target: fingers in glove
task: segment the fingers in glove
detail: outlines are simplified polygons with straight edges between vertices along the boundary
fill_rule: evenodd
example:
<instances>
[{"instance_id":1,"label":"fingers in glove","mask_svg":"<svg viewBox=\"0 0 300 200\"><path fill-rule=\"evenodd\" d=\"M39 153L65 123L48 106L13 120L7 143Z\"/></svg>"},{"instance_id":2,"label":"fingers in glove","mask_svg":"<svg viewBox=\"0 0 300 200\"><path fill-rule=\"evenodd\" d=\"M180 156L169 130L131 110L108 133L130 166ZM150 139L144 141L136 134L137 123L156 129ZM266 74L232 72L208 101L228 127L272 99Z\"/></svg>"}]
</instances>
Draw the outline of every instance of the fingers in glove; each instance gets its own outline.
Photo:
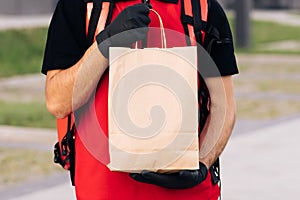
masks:
<instances>
[{"instance_id":1,"label":"fingers in glove","mask_svg":"<svg viewBox=\"0 0 300 200\"><path fill-rule=\"evenodd\" d=\"M143 27L148 26L151 21L150 17L147 15L143 15L139 17L141 22L140 25L140 27Z\"/></svg>"},{"instance_id":2,"label":"fingers in glove","mask_svg":"<svg viewBox=\"0 0 300 200\"><path fill-rule=\"evenodd\" d=\"M129 176L135 180L140 182L147 183L147 181L141 174L135 173L130 173Z\"/></svg>"},{"instance_id":3,"label":"fingers in glove","mask_svg":"<svg viewBox=\"0 0 300 200\"><path fill-rule=\"evenodd\" d=\"M139 182L151 184L155 184L151 182L141 174L134 173L130 173L129 176L135 180Z\"/></svg>"},{"instance_id":4,"label":"fingers in glove","mask_svg":"<svg viewBox=\"0 0 300 200\"><path fill-rule=\"evenodd\" d=\"M199 172L196 170L183 170L179 172L179 176L183 179L196 181L197 180L199 176Z\"/></svg>"},{"instance_id":5,"label":"fingers in glove","mask_svg":"<svg viewBox=\"0 0 300 200\"><path fill-rule=\"evenodd\" d=\"M136 4L132 6L130 6L127 8L134 10L138 11L136 12L142 14L149 15L150 11L150 9L146 4L142 3L140 4Z\"/></svg>"},{"instance_id":6,"label":"fingers in glove","mask_svg":"<svg viewBox=\"0 0 300 200\"><path fill-rule=\"evenodd\" d=\"M161 174L149 171L145 171L145 170L141 172L142 176L150 181L159 182L165 182L169 181L171 177L170 176L170 175Z\"/></svg>"},{"instance_id":7,"label":"fingers in glove","mask_svg":"<svg viewBox=\"0 0 300 200\"><path fill-rule=\"evenodd\" d=\"M166 174L155 173L155 172L144 171L141 173L144 178L148 181L148 183L154 184L162 187L169 188L176 188L181 187L182 180L179 177L178 173Z\"/></svg>"}]
</instances>

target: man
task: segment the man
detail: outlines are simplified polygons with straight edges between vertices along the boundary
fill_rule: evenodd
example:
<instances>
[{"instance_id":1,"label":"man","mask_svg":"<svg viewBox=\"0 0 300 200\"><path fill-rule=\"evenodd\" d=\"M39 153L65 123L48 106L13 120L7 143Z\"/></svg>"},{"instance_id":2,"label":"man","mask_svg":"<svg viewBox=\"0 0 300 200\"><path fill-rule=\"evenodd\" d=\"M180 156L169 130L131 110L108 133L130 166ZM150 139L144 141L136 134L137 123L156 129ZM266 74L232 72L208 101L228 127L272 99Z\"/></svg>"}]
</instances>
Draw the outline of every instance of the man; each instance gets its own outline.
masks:
<instances>
[{"instance_id":1,"label":"man","mask_svg":"<svg viewBox=\"0 0 300 200\"><path fill-rule=\"evenodd\" d=\"M216 142L207 150L200 146L200 170L185 170L171 175L146 172L139 174L132 174L117 172L112 172L92 154L80 136L75 131L75 186L77 199L97 200L103 199L116 200L123 199L127 200L168 199L218 199L220 192L218 185L212 183L209 169L222 152L230 136L235 120L235 103L233 91L232 75L238 74L234 53L231 33L226 16L218 3L212 0L208 18L209 22L219 30L221 40L214 42L207 36L204 46L211 43L211 55L218 68L220 76L205 77L205 81L210 94L210 114L201 134L200 145L205 135L218 135ZM63 118L89 104L90 98L96 88L95 106L97 111L97 117L101 128L106 135L108 131L107 112L108 82L108 48L112 46L121 46L128 47L136 41L144 39L148 32L148 27L159 27L158 19L150 13L148 6L137 0L125 1L116 1L115 7L112 14L112 23L102 31L96 33L96 40L90 47L86 35L86 0L60 0L53 16L49 29L42 72L47 75L46 84L46 102L49 112L58 118ZM166 28L177 32L184 33L180 18L181 8L181 0L151 0L151 5L161 16ZM185 37L177 37L170 40L167 47L186 46ZM124 31L132 31L121 38L110 38ZM155 41L149 41L148 47L156 46ZM78 123L82 123L83 119L79 117ZM217 82L221 82L221 87Z\"/></svg>"}]
</instances>

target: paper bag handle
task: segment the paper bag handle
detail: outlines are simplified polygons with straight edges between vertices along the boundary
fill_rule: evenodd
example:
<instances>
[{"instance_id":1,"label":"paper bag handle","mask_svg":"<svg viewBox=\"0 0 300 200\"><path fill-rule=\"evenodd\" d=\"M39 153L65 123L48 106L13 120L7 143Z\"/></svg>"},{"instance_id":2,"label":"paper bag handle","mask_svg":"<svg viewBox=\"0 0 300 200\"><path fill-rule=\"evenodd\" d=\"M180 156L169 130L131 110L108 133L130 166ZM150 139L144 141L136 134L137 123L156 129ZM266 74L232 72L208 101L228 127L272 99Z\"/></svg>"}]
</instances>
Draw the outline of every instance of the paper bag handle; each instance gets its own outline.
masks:
<instances>
[{"instance_id":1,"label":"paper bag handle","mask_svg":"<svg viewBox=\"0 0 300 200\"><path fill-rule=\"evenodd\" d=\"M163 23L161 17L158 12L153 9L150 9L150 11L152 11L158 18L160 24L161 36L161 40L162 48L167 48L166 39L166 37ZM135 46L136 50L138 46L138 42L136 42Z\"/></svg>"},{"instance_id":2,"label":"paper bag handle","mask_svg":"<svg viewBox=\"0 0 300 200\"><path fill-rule=\"evenodd\" d=\"M158 12L153 9L150 9L150 11L151 11L158 17L160 25L161 35L161 40L162 48L167 48L166 41L166 39L164 27L161 17Z\"/></svg>"}]
</instances>

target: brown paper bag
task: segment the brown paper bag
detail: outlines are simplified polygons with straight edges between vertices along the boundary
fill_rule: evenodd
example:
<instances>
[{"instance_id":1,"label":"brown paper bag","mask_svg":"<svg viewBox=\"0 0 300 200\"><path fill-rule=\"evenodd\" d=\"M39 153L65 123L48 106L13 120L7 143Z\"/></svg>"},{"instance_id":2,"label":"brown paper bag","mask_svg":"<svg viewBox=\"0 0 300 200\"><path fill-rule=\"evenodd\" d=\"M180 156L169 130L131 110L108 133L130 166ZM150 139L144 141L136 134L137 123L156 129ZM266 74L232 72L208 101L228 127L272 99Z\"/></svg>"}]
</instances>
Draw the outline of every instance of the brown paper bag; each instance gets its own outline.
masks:
<instances>
[{"instance_id":1,"label":"brown paper bag","mask_svg":"<svg viewBox=\"0 0 300 200\"><path fill-rule=\"evenodd\" d=\"M142 170L161 171L172 171L184 169L198 169L199 165L198 150L198 112L197 89L196 47L179 47L177 48L148 48L144 49L112 48L110 50L109 87L109 143L110 163L108 166L112 171L139 172Z\"/></svg>"}]
</instances>

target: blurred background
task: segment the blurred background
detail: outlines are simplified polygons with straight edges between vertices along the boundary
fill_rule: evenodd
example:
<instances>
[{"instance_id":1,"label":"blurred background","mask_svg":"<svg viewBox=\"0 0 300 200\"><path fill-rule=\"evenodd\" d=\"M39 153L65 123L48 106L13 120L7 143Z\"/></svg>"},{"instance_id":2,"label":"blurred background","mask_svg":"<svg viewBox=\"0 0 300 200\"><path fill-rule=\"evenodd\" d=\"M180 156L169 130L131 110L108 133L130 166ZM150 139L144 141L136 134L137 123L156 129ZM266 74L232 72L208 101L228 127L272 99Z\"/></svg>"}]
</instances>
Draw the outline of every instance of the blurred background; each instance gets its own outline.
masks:
<instances>
[{"instance_id":1,"label":"blurred background","mask_svg":"<svg viewBox=\"0 0 300 200\"><path fill-rule=\"evenodd\" d=\"M298 182L299 175L295 172L300 166L298 145L300 120L300 0L219 0L225 10L230 22L235 41L236 53L240 74L234 77L235 91L238 109L238 118L230 141L221 160L223 199L228 200L239 199L298 199L300 194L298 190L300 186ZM45 77L40 73L48 26L57 0L0 0L0 199L28 199L33 200L41 197L51 199L74 199L74 195L68 179L68 173L61 169L52 162L52 146L56 142L55 119L47 111L45 107L44 90ZM54 194L59 193L59 198Z\"/></svg>"},{"instance_id":2,"label":"blurred background","mask_svg":"<svg viewBox=\"0 0 300 200\"><path fill-rule=\"evenodd\" d=\"M50 14L54 9L58 0L45 0L41 1L37 0L16 0L4 1L2 0L0 3L0 14L11 14L16 15L39 14L43 14L47 13Z\"/></svg>"}]
</instances>

